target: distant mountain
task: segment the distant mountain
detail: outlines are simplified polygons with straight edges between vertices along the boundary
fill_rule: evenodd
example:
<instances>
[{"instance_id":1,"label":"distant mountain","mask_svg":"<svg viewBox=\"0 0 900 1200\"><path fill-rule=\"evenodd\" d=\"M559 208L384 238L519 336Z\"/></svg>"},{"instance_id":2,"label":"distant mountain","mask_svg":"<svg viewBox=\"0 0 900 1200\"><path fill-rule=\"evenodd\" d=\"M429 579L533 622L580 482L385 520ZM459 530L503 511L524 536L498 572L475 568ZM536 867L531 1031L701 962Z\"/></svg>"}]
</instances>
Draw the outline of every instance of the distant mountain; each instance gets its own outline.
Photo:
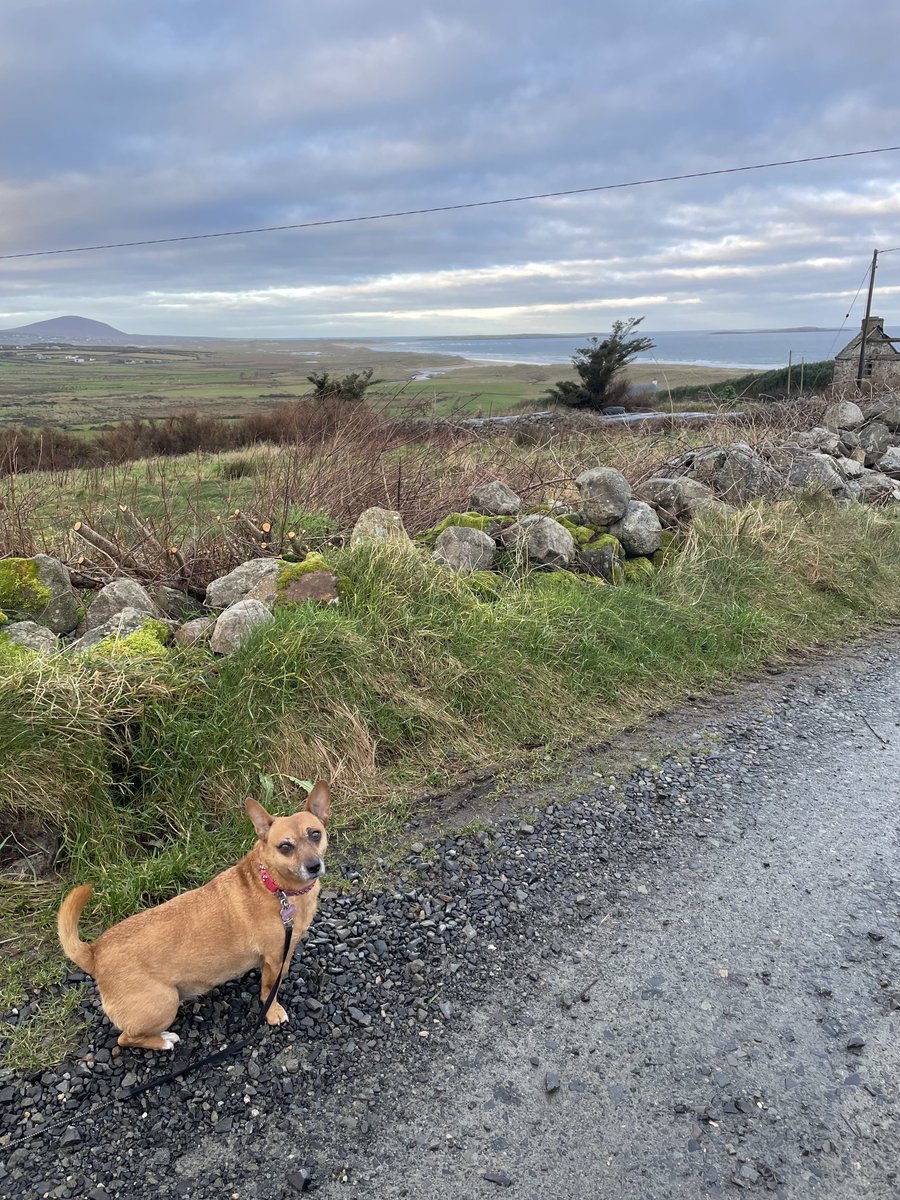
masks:
<instances>
[{"instance_id":1,"label":"distant mountain","mask_svg":"<svg viewBox=\"0 0 900 1200\"><path fill-rule=\"evenodd\" d=\"M33 323L10 329L0 330L0 339L4 342L87 342L100 344L133 343L133 338L108 324L91 319L70 315Z\"/></svg>"}]
</instances>

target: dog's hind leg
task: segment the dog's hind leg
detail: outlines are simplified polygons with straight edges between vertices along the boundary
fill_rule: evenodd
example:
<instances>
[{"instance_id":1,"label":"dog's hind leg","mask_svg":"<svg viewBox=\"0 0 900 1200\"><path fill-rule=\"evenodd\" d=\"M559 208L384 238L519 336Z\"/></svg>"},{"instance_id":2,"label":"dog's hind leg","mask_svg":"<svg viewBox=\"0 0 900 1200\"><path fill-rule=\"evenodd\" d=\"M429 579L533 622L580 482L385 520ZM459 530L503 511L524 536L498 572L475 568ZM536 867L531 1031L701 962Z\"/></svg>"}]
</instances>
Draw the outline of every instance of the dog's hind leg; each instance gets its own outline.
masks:
<instances>
[{"instance_id":1,"label":"dog's hind leg","mask_svg":"<svg viewBox=\"0 0 900 1200\"><path fill-rule=\"evenodd\" d=\"M109 1017L122 1031L118 1039L118 1045L162 1051L171 1051L179 1040L178 1035L171 1032L168 1027L175 1017L180 1003L178 990L162 983L151 983L143 986L139 995L130 995L126 998L118 998L115 1004L104 1007Z\"/></svg>"}]
</instances>

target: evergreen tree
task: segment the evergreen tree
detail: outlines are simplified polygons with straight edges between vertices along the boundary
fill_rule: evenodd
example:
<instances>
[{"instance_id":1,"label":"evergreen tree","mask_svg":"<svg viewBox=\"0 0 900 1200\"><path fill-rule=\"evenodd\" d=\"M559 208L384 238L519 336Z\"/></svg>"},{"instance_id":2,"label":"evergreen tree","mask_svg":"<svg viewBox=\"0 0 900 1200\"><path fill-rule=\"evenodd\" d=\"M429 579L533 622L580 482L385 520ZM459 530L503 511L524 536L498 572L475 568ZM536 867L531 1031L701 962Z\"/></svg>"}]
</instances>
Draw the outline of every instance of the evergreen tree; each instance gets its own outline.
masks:
<instances>
[{"instance_id":1,"label":"evergreen tree","mask_svg":"<svg viewBox=\"0 0 900 1200\"><path fill-rule=\"evenodd\" d=\"M546 395L551 402L575 408L599 410L621 397L628 389L621 375L623 368L639 354L652 349L655 343L648 337L632 336L644 317L614 321L610 335L603 339L592 337L588 346L578 348L572 362L581 382L558 381Z\"/></svg>"}]
</instances>

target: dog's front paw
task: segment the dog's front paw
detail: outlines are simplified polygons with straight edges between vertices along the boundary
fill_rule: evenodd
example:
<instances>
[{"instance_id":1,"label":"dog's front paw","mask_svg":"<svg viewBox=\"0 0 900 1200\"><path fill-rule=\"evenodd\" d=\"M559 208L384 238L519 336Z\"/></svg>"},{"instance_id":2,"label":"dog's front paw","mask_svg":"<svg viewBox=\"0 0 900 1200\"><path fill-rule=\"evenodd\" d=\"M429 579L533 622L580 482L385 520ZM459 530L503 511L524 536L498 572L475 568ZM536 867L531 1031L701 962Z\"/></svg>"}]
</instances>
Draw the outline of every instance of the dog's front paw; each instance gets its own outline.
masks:
<instances>
[{"instance_id":1,"label":"dog's front paw","mask_svg":"<svg viewBox=\"0 0 900 1200\"><path fill-rule=\"evenodd\" d=\"M286 1011L281 1004L276 1002L272 1004L266 1015L266 1020L268 1024L273 1026L287 1023L289 1019Z\"/></svg>"}]
</instances>

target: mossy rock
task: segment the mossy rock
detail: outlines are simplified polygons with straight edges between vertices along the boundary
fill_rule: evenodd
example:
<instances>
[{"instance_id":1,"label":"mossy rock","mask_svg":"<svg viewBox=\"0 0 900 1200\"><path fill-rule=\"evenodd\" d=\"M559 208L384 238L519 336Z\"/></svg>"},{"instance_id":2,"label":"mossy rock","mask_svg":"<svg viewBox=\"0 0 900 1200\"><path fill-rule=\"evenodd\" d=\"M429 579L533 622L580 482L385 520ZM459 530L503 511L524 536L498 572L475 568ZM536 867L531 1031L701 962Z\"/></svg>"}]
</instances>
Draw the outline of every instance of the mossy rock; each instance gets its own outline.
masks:
<instances>
[{"instance_id":1,"label":"mossy rock","mask_svg":"<svg viewBox=\"0 0 900 1200\"><path fill-rule=\"evenodd\" d=\"M623 564L624 581L632 584L645 585L655 574L653 561L648 557L636 557L626 560Z\"/></svg>"},{"instance_id":2,"label":"mossy rock","mask_svg":"<svg viewBox=\"0 0 900 1200\"><path fill-rule=\"evenodd\" d=\"M484 570L476 570L461 576L477 599L484 601L493 602L501 598L503 586L501 576L492 571Z\"/></svg>"},{"instance_id":3,"label":"mossy rock","mask_svg":"<svg viewBox=\"0 0 900 1200\"><path fill-rule=\"evenodd\" d=\"M14 643L4 634L0 632L0 668L8 668L21 666L38 657L36 652L24 646Z\"/></svg>"},{"instance_id":4,"label":"mossy rock","mask_svg":"<svg viewBox=\"0 0 900 1200\"><path fill-rule=\"evenodd\" d=\"M121 638L111 637L105 638L90 650L90 654L112 660L154 660L166 657L167 653L166 644L171 636L171 632L168 626L151 618L142 623L139 629Z\"/></svg>"},{"instance_id":5,"label":"mossy rock","mask_svg":"<svg viewBox=\"0 0 900 1200\"><path fill-rule=\"evenodd\" d=\"M579 548L587 546L597 535L597 531L590 527L579 524L568 516L556 516L553 518L568 531Z\"/></svg>"},{"instance_id":6,"label":"mossy rock","mask_svg":"<svg viewBox=\"0 0 900 1200\"><path fill-rule=\"evenodd\" d=\"M9 622L8 616L0 609L0 627L4 624Z\"/></svg>"},{"instance_id":7,"label":"mossy rock","mask_svg":"<svg viewBox=\"0 0 900 1200\"><path fill-rule=\"evenodd\" d=\"M624 553L618 539L604 529L592 531L592 537L581 547L586 551L600 551L610 547L616 557L623 557Z\"/></svg>"},{"instance_id":8,"label":"mossy rock","mask_svg":"<svg viewBox=\"0 0 900 1200\"><path fill-rule=\"evenodd\" d=\"M591 541L580 547L577 562L583 574L603 578L606 582L618 585L626 580L623 571L624 553L620 541L609 533L595 531Z\"/></svg>"},{"instance_id":9,"label":"mossy rock","mask_svg":"<svg viewBox=\"0 0 900 1200\"><path fill-rule=\"evenodd\" d=\"M33 559L17 558L0 559L0 610L16 613L25 616L36 616L44 612L52 597L51 589L40 581L38 564Z\"/></svg>"},{"instance_id":10,"label":"mossy rock","mask_svg":"<svg viewBox=\"0 0 900 1200\"><path fill-rule=\"evenodd\" d=\"M650 557L656 570L662 568L667 562L671 561L672 557L679 552L684 541L678 532L667 530L663 530L661 534L661 547Z\"/></svg>"},{"instance_id":11,"label":"mossy rock","mask_svg":"<svg viewBox=\"0 0 900 1200\"><path fill-rule=\"evenodd\" d=\"M441 533L446 529L452 527L474 528L493 536L502 528L515 523L516 517L493 516L472 512L453 512L432 528L421 533L416 536L416 542L425 546L432 547Z\"/></svg>"},{"instance_id":12,"label":"mossy rock","mask_svg":"<svg viewBox=\"0 0 900 1200\"><path fill-rule=\"evenodd\" d=\"M607 588L607 580L599 576L592 576L565 569L558 569L551 571L534 573L531 578L533 583L537 583L542 590L562 593L575 587L582 589L586 586L592 588Z\"/></svg>"},{"instance_id":13,"label":"mossy rock","mask_svg":"<svg viewBox=\"0 0 900 1200\"><path fill-rule=\"evenodd\" d=\"M337 591L339 596L344 597L348 586L346 578L336 573L320 552L310 551L301 562L283 564L277 577L274 602L276 606L290 601L286 594L292 584L305 576L316 573L324 573L333 577L337 582Z\"/></svg>"}]
</instances>

